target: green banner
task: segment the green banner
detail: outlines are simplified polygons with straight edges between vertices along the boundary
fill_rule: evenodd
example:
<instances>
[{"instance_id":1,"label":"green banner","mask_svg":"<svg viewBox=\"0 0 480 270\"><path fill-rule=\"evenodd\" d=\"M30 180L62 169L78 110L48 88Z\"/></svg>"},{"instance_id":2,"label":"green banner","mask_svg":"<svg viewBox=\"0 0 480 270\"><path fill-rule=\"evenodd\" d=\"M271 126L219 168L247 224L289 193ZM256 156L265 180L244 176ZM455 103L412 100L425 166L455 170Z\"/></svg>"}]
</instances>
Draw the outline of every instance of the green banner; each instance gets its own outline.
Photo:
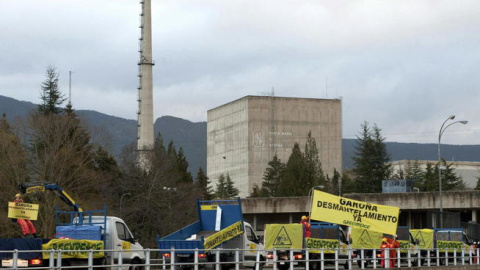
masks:
<instances>
[{"instance_id":1,"label":"green banner","mask_svg":"<svg viewBox=\"0 0 480 270\"><path fill-rule=\"evenodd\" d=\"M96 240L85 240L63 239L52 239L47 243L42 245L43 255L43 259L50 259L50 250L62 250L62 258L88 258L89 250L93 250L93 258L100 258L104 256L104 242ZM55 251L54 256L56 259L57 254Z\"/></svg>"},{"instance_id":2,"label":"green banner","mask_svg":"<svg viewBox=\"0 0 480 270\"><path fill-rule=\"evenodd\" d=\"M413 252L414 248L414 245L408 241L406 240L398 240L400 247L400 252L403 253L408 253L408 251L410 248Z\"/></svg>"},{"instance_id":3,"label":"green banner","mask_svg":"<svg viewBox=\"0 0 480 270\"><path fill-rule=\"evenodd\" d=\"M464 247L462 242L460 241L452 241L438 240L437 243L437 247L439 250L439 252L446 252L444 251L451 252L461 252L461 251L463 248Z\"/></svg>"},{"instance_id":4,"label":"green banner","mask_svg":"<svg viewBox=\"0 0 480 270\"><path fill-rule=\"evenodd\" d=\"M339 248L339 240L331 239L325 239L309 238L305 238L305 242L306 248L310 248L310 253L321 253L320 249L324 249L324 253L335 253L335 250Z\"/></svg>"}]
</instances>

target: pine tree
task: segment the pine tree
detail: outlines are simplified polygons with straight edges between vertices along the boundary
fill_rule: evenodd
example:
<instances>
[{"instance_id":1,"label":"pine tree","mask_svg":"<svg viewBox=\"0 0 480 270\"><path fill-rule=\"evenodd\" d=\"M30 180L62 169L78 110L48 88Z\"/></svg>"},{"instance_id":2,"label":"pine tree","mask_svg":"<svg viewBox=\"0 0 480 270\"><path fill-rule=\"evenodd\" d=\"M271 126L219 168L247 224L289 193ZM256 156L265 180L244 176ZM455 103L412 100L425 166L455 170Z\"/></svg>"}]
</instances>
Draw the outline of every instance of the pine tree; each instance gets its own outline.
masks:
<instances>
[{"instance_id":1,"label":"pine tree","mask_svg":"<svg viewBox=\"0 0 480 270\"><path fill-rule=\"evenodd\" d=\"M477 183L475 188L473 189L476 190L480 190L480 176L477 176Z\"/></svg>"},{"instance_id":2,"label":"pine tree","mask_svg":"<svg viewBox=\"0 0 480 270\"><path fill-rule=\"evenodd\" d=\"M362 132L357 138L353 160L355 165L354 172L356 174L355 183L355 188L356 192L370 193L375 192L381 192L382 184L382 180L390 179L389 178L392 172L391 166L388 163L390 159L386 149L384 138L380 135L380 130L375 124L371 130L366 121L362 126Z\"/></svg>"},{"instance_id":3,"label":"pine tree","mask_svg":"<svg viewBox=\"0 0 480 270\"><path fill-rule=\"evenodd\" d=\"M332 178L328 177L328 174L327 177L327 191L332 194L338 194L340 197L341 189L341 176L339 172L335 169L334 170Z\"/></svg>"},{"instance_id":4,"label":"pine tree","mask_svg":"<svg viewBox=\"0 0 480 270\"><path fill-rule=\"evenodd\" d=\"M196 179L196 183L198 187L199 188L203 199L206 200L210 200L214 198L214 190L213 192L211 185L210 187L211 182L204 172L200 166L199 168Z\"/></svg>"},{"instance_id":5,"label":"pine tree","mask_svg":"<svg viewBox=\"0 0 480 270\"><path fill-rule=\"evenodd\" d=\"M342 174L341 179L341 194L351 193L355 192L355 183L349 178L347 174Z\"/></svg>"},{"instance_id":6,"label":"pine tree","mask_svg":"<svg viewBox=\"0 0 480 270\"><path fill-rule=\"evenodd\" d=\"M414 186L420 190L423 190L423 188L425 181L425 171L422 169L418 159L413 160L415 161L408 160L405 167L404 174L405 174L403 179L412 180L414 181Z\"/></svg>"},{"instance_id":7,"label":"pine tree","mask_svg":"<svg viewBox=\"0 0 480 270\"><path fill-rule=\"evenodd\" d=\"M184 155L182 147L180 147L179 151L178 151L176 163L177 165L177 170L178 168L180 174L180 178L179 181L185 183L192 183L193 181L191 174L188 170L188 166L189 166L188 162L186 159L185 155Z\"/></svg>"},{"instance_id":8,"label":"pine tree","mask_svg":"<svg viewBox=\"0 0 480 270\"><path fill-rule=\"evenodd\" d=\"M229 174L230 173L227 173L225 181L226 197L226 198L231 199L237 197L239 193L239 191L234 185L234 183Z\"/></svg>"},{"instance_id":9,"label":"pine tree","mask_svg":"<svg viewBox=\"0 0 480 270\"><path fill-rule=\"evenodd\" d=\"M424 172L421 167L419 162L417 158L415 161L414 159L413 164L410 160L408 161L407 162L407 166L405 172L405 178L410 180L414 180L416 182L414 183L421 182L424 176Z\"/></svg>"},{"instance_id":10,"label":"pine tree","mask_svg":"<svg viewBox=\"0 0 480 270\"><path fill-rule=\"evenodd\" d=\"M119 168L118 167L117 163L114 157L107 152L102 146L98 147L95 153L94 160L94 169L99 171L110 172L115 171Z\"/></svg>"},{"instance_id":11,"label":"pine tree","mask_svg":"<svg viewBox=\"0 0 480 270\"><path fill-rule=\"evenodd\" d=\"M420 190L423 191L438 191L438 172L432 163L427 163L424 174L422 184Z\"/></svg>"},{"instance_id":12,"label":"pine tree","mask_svg":"<svg viewBox=\"0 0 480 270\"><path fill-rule=\"evenodd\" d=\"M457 176L452 165L453 164L447 164L445 160L443 159L441 160L442 164L442 168L446 168L442 170L442 190L446 191L451 190L461 190L465 189L465 184L462 179L461 177ZM437 169L438 171L438 166Z\"/></svg>"},{"instance_id":13,"label":"pine tree","mask_svg":"<svg viewBox=\"0 0 480 270\"><path fill-rule=\"evenodd\" d=\"M59 76L57 72L55 67L49 66L46 73L46 79L41 85L41 94L42 104L39 105L38 110L41 114L46 114L44 115L53 114L59 114L63 111L60 107L66 99L60 91L58 86Z\"/></svg>"},{"instance_id":14,"label":"pine tree","mask_svg":"<svg viewBox=\"0 0 480 270\"><path fill-rule=\"evenodd\" d=\"M251 195L250 193L250 197L268 197L264 195L262 190L256 183L253 185L253 189Z\"/></svg>"},{"instance_id":15,"label":"pine tree","mask_svg":"<svg viewBox=\"0 0 480 270\"><path fill-rule=\"evenodd\" d=\"M304 169L305 167L304 156L300 149L299 144L295 143L292 149L292 153L289 158L286 165L284 172L281 177L281 181L277 191L279 197L300 196L307 196L309 190L305 190L303 185L301 183L304 178Z\"/></svg>"},{"instance_id":16,"label":"pine tree","mask_svg":"<svg viewBox=\"0 0 480 270\"><path fill-rule=\"evenodd\" d=\"M226 199L227 197L227 192L225 175L223 174L221 174L218 179L216 186L215 197L219 199Z\"/></svg>"},{"instance_id":17,"label":"pine tree","mask_svg":"<svg viewBox=\"0 0 480 270\"><path fill-rule=\"evenodd\" d=\"M263 180L261 189L257 187L259 189L258 196L267 197L276 197L278 192L277 193L281 180L281 178L286 166L275 154L272 160L268 164L268 166L265 171L263 176Z\"/></svg>"},{"instance_id":18,"label":"pine tree","mask_svg":"<svg viewBox=\"0 0 480 270\"><path fill-rule=\"evenodd\" d=\"M162 134L159 132L156 137L155 140L155 146L154 151L156 152L155 155L159 157L163 157L167 155L166 152L167 152L164 145L164 142Z\"/></svg>"},{"instance_id":19,"label":"pine tree","mask_svg":"<svg viewBox=\"0 0 480 270\"><path fill-rule=\"evenodd\" d=\"M173 141L170 141L167 147L167 151L166 153L168 158L173 162L175 162L177 159L177 152L174 144Z\"/></svg>"},{"instance_id":20,"label":"pine tree","mask_svg":"<svg viewBox=\"0 0 480 270\"><path fill-rule=\"evenodd\" d=\"M322 170L321 165L319 158L319 152L316 146L315 138L313 138L310 131L307 136L307 141L305 145L304 158L304 172L301 183L299 183L303 191L301 193L306 192L308 195L309 190L314 187L320 185L326 186L327 182Z\"/></svg>"}]
</instances>

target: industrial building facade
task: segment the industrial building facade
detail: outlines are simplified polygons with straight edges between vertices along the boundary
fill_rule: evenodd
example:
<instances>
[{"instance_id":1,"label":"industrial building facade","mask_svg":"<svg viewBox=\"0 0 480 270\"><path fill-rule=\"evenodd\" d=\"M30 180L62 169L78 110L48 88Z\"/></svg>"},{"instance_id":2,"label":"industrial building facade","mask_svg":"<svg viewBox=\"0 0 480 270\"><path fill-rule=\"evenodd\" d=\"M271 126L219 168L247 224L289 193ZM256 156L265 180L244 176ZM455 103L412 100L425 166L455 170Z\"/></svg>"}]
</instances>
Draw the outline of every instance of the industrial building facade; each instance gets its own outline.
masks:
<instances>
[{"instance_id":1,"label":"industrial building facade","mask_svg":"<svg viewBox=\"0 0 480 270\"><path fill-rule=\"evenodd\" d=\"M254 184L261 186L263 174L268 165L275 155L283 162L287 162L295 143L299 143L300 147L303 153L309 131L315 139L323 171L331 176L335 168L341 174L342 164L342 128L341 99L331 99L295 98L268 96L247 96L207 111L207 174L214 188L220 175L228 173L238 189L241 197L248 197L253 190Z\"/></svg>"}]
</instances>

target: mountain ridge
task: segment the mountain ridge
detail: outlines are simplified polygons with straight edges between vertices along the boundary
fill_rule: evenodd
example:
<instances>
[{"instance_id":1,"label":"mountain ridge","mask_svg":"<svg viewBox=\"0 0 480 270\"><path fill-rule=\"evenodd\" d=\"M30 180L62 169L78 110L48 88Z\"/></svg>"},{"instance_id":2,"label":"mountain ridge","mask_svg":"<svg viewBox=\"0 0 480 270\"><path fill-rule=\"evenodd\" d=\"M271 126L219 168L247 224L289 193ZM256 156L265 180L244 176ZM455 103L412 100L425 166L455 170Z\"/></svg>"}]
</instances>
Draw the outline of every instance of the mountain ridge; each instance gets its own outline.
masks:
<instances>
[{"instance_id":1,"label":"mountain ridge","mask_svg":"<svg viewBox=\"0 0 480 270\"><path fill-rule=\"evenodd\" d=\"M156 119L154 125L154 134L161 133L166 147L171 140L177 149L182 148L189 164L189 171L195 176L200 166L206 172L207 134L207 122L194 122L174 116L167 115ZM123 148L136 142L137 134L137 121L105 114L92 110L75 110L79 118L86 122L92 137L92 142L103 144L118 160ZM392 161L401 160L437 160L437 144L427 143L413 143L385 142ZM442 144L442 156L446 157L447 161L480 161L480 145L454 145ZM6 114L8 121L12 123L17 117L26 117L28 113L39 106L30 102L18 100L0 95L0 114ZM352 158L354 154L355 139L342 139L342 147L343 169L349 169L353 167Z\"/></svg>"}]
</instances>

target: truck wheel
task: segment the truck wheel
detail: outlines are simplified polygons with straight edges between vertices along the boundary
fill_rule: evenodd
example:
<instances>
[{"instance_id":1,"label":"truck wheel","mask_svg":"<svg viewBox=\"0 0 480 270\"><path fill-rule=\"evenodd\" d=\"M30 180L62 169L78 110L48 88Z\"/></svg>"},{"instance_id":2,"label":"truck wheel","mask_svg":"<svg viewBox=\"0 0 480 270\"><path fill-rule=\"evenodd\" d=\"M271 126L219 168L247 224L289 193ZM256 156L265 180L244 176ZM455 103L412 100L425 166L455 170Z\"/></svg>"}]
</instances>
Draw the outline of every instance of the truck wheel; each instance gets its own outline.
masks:
<instances>
[{"instance_id":1,"label":"truck wheel","mask_svg":"<svg viewBox=\"0 0 480 270\"><path fill-rule=\"evenodd\" d=\"M282 270L288 270L289 268L289 263L286 263L282 265L278 264L277 265L277 269Z\"/></svg>"},{"instance_id":2,"label":"truck wheel","mask_svg":"<svg viewBox=\"0 0 480 270\"><path fill-rule=\"evenodd\" d=\"M129 268L129 270L143 270L144 268L145 267L140 265L142 264L140 260L136 259L134 259L131 263L131 264Z\"/></svg>"},{"instance_id":3,"label":"truck wheel","mask_svg":"<svg viewBox=\"0 0 480 270\"><path fill-rule=\"evenodd\" d=\"M418 258L413 260L412 259L411 263L413 267L417 267L418 265ZM421 260L420 258L420 266L423 266L425 264L426 260L422 258ZM405 260L407 264L408 264L408 260Z\"/></svg>"},{"instance_id":4,"label":"truck wheel","mask_svg":"<svg viewBox=\"0 0 480 270\"><path fill-rule=\"evenodd\" d=\"M265 265L265 258L262 256L260 256L259 270L263 270L263 269ZM254 270L256 270L256 264L254 264L253 269Z\"/></svg>"},{"instance_id":5,"label":"truck wheel","mask_svg":"<svg viewBox=\"0 0 480 270\"><path fill-rule=\"evenodd\" d=\"M320 268L320 262L316 261L314 262L309 262L309 268L312 270L319 270Z\"/></svg>"},{"instance_id":6,"label":"truck wheel","mask_svg":"<svg viewBox=\"0 0 480 270\"><path fill-rule=\"evenodd\" d=\"M234 264L231 264L231 262L224 260L226 261L221 260L220 269L223 270L229 270L233 268L234 266ZM215 266L214 267L215 269Z\"/></svg>"},{"instance_id":7,"label":"truck wheel","mask_svg":"<svg viewBox=\"0 0 480 270\"><path fill-rule=\"evenodd\" d=\"M368 268L367 267L370 262L369 260L364 260L364 268ZM361 259L357 259L357 263L359 268L361 268Z\"/></svg>"},{"instance_id":8,"label":"truck wheel","mask_svg":"<svg viewBox=\"0 0 480 270\"><path fill-rule=\"evenodd\" d=\"M264 264L265 263L261 262L259 264L259 270L263 270L264 266ZM252 269L255 270L256 270L256 264L255 264Z\"/></svg>"}]
</instances>

